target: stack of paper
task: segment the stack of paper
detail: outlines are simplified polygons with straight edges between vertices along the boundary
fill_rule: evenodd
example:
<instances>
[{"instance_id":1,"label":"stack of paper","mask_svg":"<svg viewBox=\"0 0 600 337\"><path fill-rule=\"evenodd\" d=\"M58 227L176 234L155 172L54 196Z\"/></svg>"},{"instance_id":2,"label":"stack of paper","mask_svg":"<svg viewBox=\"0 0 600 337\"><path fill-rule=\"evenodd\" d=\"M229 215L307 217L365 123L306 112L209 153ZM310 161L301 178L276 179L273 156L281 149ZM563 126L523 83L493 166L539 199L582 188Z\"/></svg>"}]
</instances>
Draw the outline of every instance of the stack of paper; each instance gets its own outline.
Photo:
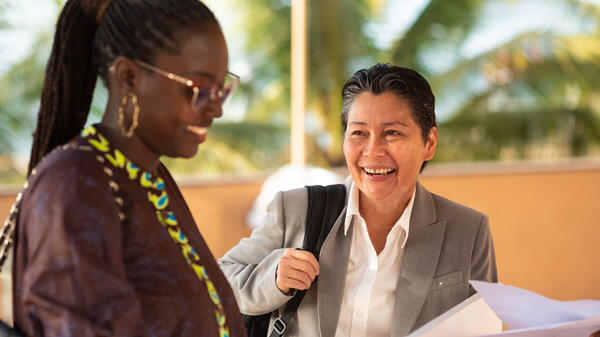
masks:
<instances>
[{"instance_id":1,"label":"stack of paper","mask_svg":"<svg viewBox=\"0 0 600 337\"><path fill-rule=\"evenodd\" d=\"M411 333L408 337L466 337L477 336L502 331L502 323L500 320L479 294L475 294L466 300Z\"/></svg>"},{"instance_id":2,"label":"stack of paper","mask_svg":"<svg viewBox=\"0 0 600 337\"><path fill-rule=\"evenodd\" d=\"M491 283L479 281L469 281L478 293L411 333L408 337L489 337L496 336L519 337L588 337L593 333L600 330L600 301L592 300L566 301L556 301L526 290L497 283ZM502 332L502 321L512 330Z\"/></svg>"},{"instance_id":3,"label":"stack of paper","mask_svg":"<svg viewBox=\"0 0 600 337\"><path fill-rule=\"evenodd\" d=\"M526 290L501 284L478 281L470 281L471 285L475 288L489 306L495 313L511 330L495 334L490 334L485 336L538 337L587 337L596 331L600 330L600 301L590 300L568 301L556 301Z\"/></svg>"}]
</instances>

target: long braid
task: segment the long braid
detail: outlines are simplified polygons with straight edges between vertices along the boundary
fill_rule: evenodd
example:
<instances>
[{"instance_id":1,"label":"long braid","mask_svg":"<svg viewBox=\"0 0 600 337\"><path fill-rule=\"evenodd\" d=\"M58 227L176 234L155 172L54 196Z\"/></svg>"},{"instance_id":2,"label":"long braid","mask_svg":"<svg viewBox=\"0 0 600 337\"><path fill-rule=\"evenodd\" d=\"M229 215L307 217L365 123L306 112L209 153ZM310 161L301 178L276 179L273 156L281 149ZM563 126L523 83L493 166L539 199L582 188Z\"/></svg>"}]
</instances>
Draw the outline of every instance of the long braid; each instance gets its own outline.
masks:
<instances>
[{"instance_id":1,"label":"long braid","mask_svg":"<svg viewBox=\"0 0 600 337\"><path fill-rule=\"evenodd\" d=\"M118 55L150 62L155 52L159 50L177 53L178 48L173 35L183 29L199 29L209 25L219 25L212 12L204 4L197 0L114 0L106 7L107 0L67 0L58 21L51 54L47 67L36 129L34 136L28 171L28 175L42 158L54 148L67 142L81 131L87 119L98 74L106 81L108 69ZM100 22L96 23L99 10L103 12Z\"/></svg>"},{"instance_id":2,"label":"long braid","mask_svg":"<svg viewBox=\"0 0 600 337\"><path fill-rule=\"evenodd\" d=\"M78 1L67 1L58 21L50 58L47 66L37 123L28 170L28 175L45 154L57 146L63 144L72 138L81 130L87 118L97 77L97 70L92 61L92 42L95 31L95 23L84 16Z\"/></svg>"}]
</instances>

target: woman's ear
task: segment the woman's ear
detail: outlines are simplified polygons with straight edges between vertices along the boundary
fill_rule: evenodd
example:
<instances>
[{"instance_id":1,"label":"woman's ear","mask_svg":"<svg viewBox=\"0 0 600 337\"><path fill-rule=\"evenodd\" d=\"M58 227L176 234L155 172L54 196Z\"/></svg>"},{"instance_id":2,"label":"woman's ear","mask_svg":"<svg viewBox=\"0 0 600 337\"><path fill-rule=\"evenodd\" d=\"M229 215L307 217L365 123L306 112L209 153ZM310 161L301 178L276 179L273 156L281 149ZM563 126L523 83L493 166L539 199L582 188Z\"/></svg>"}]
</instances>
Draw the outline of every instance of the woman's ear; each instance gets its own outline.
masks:
<instances>
[{"instance_id":1,"label":"woman's ear","mask_svg":"<svg viewBox=\"0 0 600 337\"><path fill-rule=\"evenodd\" d=\"M438 137L437 127L433 126L430 131L425 144L424 161L426 161L430 160L434 157L437 145L437 141Z\"/></svg>"},{"instance_id":2,"label":"woman's ear","mask_svg":"<svg viewBox=\"0 0 600 337\"><path fill-rule=\"evenodd\" d=\"M118 56L115 60L112 65L109 69L110 74L113 76L115 85L117 89L122 95L126 95L138 86L140 78L141 69L130 59L126 57L122 56Z\"/></svg>"}]
</instances>

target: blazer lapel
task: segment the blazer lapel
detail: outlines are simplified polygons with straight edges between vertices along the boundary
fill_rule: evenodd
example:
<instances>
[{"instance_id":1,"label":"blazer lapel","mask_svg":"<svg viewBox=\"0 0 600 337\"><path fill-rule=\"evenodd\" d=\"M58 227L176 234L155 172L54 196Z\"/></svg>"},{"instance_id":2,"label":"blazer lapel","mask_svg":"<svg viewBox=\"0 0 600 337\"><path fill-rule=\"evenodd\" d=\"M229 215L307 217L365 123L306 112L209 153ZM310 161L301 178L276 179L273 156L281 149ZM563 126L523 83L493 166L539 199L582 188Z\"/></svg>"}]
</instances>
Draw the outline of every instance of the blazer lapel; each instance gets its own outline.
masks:
<instances>
[{"instance_id":1,"label":"blazer lapel","mask_svg":"<svg viewBox=\"0 0 600 337\"><path fill-rule=\"evenodd\" d=\"M410 332L420 312L431 285L438 261L445 233L445 221L436 221L435 206L431 194L421 184L417 183L415 199L410 222L408 239L404 251L394 304L394 319L391 336L405 336Z\"/></svg>"},{"instance_id":2,"label":"blazer lapel","mask_svg":"<svg viewBox=\"0 0 600 337\"><path fill-rule=\"evenodd\" d=\"M346 210L345 207L331 230L322 247L319 261L321 273L318 277L317 288L317 312L321 336L325 337L334 336L336 329L342 300L347 268L352 235L350 229L347 236L344 235L344 223Z\"/></svg>"}]
</instances>

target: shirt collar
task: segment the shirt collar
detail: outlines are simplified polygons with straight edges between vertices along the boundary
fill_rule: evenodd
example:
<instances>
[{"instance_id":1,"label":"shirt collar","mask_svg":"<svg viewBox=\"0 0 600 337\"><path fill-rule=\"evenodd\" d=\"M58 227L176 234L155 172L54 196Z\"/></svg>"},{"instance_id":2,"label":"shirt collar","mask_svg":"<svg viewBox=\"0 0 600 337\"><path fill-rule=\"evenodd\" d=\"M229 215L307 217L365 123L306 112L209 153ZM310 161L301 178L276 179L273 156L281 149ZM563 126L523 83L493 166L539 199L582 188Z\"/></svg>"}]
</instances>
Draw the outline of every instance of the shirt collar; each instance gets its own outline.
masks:
<instances>
[{"instance_id":1,"label":"shirt collar","mask_svg":"<svg viewBox=\"0 0 600 337\"><path fill-rule=\"evenodd\" d=\"M358 218L362 217L359 210L359 191L353 180L352 182L349 194L347 206L346 215L344 223L344 235L347 235L350 224L354 216ZM416 186L413 190L412 195L408 203L401 216L394 225L392 231L397 227L401 227L406 233L403 241L401 245L402 249L405 245L408 237L410 220L414 203L416 191Z\"/></svg>"},{"instance_id":2,"label":"shirt collar","mask_svg":"<svg viewBox=\"0 0 600 337\"><path fill-rule=\"evenodd\" d=\"M353 217L354 216L360 217L359 206L359 196L358 189L353 180L350 187L349 197L348 198L346 214L344 226L344 235L347 235L350 224Z\"/></svg>"}]
</instances>

